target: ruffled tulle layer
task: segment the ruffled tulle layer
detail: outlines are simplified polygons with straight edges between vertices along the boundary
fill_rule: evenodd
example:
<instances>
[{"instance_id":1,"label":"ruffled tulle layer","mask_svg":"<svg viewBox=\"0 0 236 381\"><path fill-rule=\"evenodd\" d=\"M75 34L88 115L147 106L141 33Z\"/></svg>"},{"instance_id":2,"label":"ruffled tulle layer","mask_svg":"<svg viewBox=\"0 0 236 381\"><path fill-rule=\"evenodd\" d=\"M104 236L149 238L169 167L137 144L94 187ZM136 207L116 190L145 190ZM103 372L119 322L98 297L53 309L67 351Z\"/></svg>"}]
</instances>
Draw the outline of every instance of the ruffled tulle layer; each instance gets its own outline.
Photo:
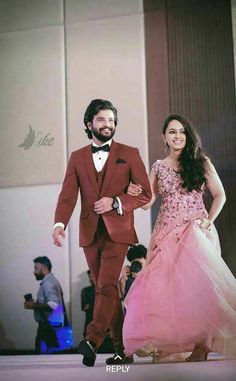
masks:
<instances>
[{"instance_id":1,"label":"ruffled tulle layer","mask_svg":"<svg viewBox=\"0 0 236 381\"><path fill-rule=\"evenodd\" d=\"M228 357L234 357L236 353L236 280L223 260L220 255L217 233L213 225L211 232L202 232L195 219L172 230L163 238L159 241L158 236L152 236L152 243L153 249L149 253L147 266L138 276L132 286L125 300L126 314L123 329L123 338L126 352L130 354L134 353L147 354L153 351L160 351L163 356L175 353L192 351L196 343L202 343L208 346L211 351L223 353ZM155 240L159 243L155 247Z\"/></svg>"}]
</instances>

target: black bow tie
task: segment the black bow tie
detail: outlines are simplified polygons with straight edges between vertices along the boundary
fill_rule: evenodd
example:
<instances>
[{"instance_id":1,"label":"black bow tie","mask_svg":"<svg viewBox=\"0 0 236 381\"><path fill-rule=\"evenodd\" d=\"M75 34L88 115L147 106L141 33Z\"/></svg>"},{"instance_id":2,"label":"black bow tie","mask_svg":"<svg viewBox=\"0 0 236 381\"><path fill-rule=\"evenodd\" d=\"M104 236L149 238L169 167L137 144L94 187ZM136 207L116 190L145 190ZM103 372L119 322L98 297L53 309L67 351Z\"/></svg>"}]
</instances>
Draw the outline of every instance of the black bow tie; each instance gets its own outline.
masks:
<instances>
[{"instance_id":1,"label":"black bow tie","mask_svg":"<svg viewBox=\"0 0 236 381\"><path fill-rule=\"evenodd\" d=\"M93 153L95 153L99 151L103 151L108 152L110 151L110 147L109 144L105 144L107 145L99 146L99 147L91 145L93 146L91 146L92 152Z\"/></svg>"}]
</instances>

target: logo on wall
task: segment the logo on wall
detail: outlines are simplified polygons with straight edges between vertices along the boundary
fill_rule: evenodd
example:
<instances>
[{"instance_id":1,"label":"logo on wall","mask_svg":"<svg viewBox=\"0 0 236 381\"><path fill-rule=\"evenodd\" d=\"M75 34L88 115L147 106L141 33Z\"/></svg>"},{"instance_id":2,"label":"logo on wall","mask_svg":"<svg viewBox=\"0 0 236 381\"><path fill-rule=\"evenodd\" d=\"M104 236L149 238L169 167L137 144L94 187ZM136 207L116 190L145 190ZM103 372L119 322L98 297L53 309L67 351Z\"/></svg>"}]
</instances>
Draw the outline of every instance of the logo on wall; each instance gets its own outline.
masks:
<instances>
[{"instance_id":1,"label":"logo on wall","mask_svg":"<svg viewBox=\"0 0 236 381\"><path fill-rule=\"evenodd\" d=\"M24 140L18 147L23 148L25 149L23 150L27 150L33 147L33 146L40 147L49 147L53 145L55 140L54 137L50 136L50 132L46 134L41 131L37 132L33 129L31 125L29 125L29 131L27 135Z\"/></svg>"}]
</instances>

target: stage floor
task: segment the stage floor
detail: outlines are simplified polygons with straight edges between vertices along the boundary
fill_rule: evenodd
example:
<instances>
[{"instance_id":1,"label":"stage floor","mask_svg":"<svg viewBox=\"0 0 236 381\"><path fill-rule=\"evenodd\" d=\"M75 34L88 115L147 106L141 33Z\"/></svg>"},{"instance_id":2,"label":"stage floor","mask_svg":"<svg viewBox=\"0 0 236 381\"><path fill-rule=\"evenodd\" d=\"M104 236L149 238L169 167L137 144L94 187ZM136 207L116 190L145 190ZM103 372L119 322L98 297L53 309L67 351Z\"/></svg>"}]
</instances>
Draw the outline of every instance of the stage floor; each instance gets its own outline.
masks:
<instances>
[{"instance_id":1,"label":"stage floor","mask_svg":"<svg viewBox=\"0 0 236 381\"><path fill-rule=\"evenodd\" d=\"M112 380L119 381L127 381L131 380L142 381L236 381L236 360L225 360L219 355L211 353L207 362L192 363L180 362L164 362L156 364L152 364L150 359L135 357L135 363L129 366L124 364L121 368L116 366L108 368L105 364L105 359L111 355L99 354L94 367L89 368L82 365L82 356L74 354L62 355L50 355L0 356L0 381L45 381L50 380L55 381L108 381Z\"/></svg>"}]
</instances>

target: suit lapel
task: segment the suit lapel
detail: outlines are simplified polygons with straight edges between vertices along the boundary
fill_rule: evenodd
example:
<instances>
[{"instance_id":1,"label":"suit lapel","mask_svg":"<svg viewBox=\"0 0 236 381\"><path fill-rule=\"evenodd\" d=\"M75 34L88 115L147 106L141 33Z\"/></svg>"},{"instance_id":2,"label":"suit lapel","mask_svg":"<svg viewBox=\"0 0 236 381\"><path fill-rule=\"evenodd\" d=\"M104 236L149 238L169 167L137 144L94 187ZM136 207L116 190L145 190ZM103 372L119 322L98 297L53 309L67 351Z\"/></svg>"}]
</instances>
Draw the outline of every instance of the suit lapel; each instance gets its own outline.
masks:
<instances>
[{"instance_id":1,"label":"suit lapel","mask_svg":"<svg viewBox=\"0 0 236 381\"><path fill-rule=\"evenodd\" d=\"M113 173L114 174L117 157L118 145L114 140L111 145L110 152L107 163L107 166L103 183L101 191L101 195L105 193L106 189L110 184L112 177Z\"/></svg>"},{"instance_id":2,"label":"suit lapel","mask_svg":"<svg viewBox=\"0 0 236 381\"><path fill-rule=\"evenodd\" d=\"M96 178L94 165L92 155L91 149L91 145L89 146L88 146L84 156L85 161L85 165L87 169L89 180L90 180L95 191L99 196L99 191L97 182Z\"/></svg>"}]
</instances>

